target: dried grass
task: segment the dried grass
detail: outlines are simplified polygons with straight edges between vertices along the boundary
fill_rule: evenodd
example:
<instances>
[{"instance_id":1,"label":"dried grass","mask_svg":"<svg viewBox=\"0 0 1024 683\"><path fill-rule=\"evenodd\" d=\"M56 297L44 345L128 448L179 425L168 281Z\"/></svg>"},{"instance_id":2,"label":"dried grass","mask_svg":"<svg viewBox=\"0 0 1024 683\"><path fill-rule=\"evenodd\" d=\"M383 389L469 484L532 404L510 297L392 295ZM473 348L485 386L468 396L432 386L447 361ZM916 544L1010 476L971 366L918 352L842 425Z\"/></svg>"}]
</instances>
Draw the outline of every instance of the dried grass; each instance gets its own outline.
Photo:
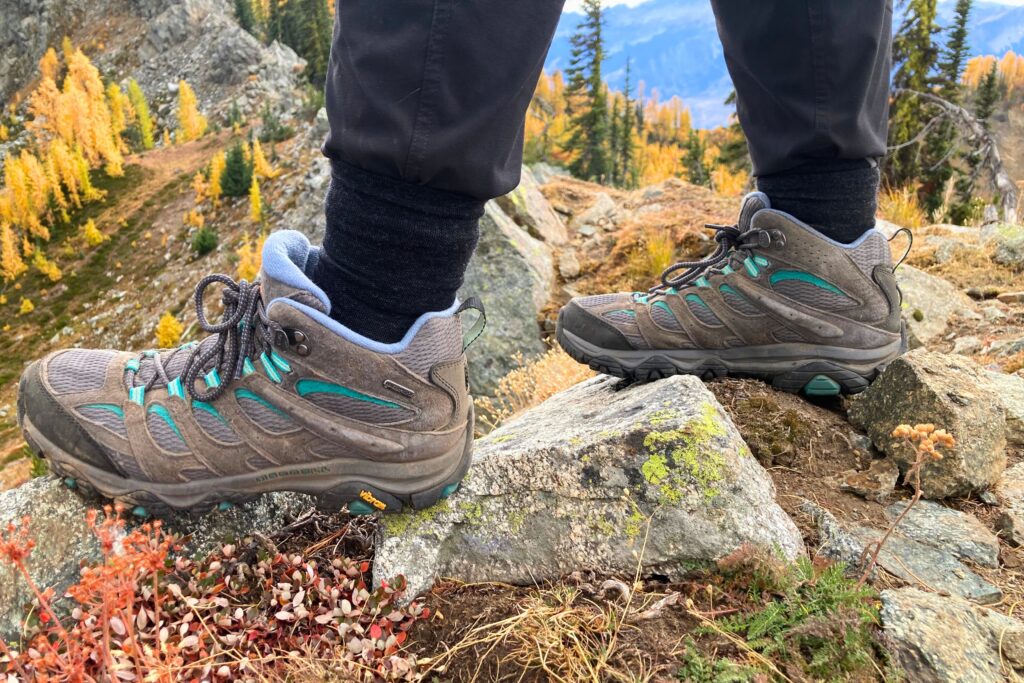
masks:
<instances>
[{"instance_id":1,"label":"dried grass","mask_svg":"<svg viewBox=\"0 0 1024 683\"><path fill-rule=\"evenodd\" d=\"M518 367L501 379L493 397L483 397L476 399L475 403L478 413L478 420L488 432L525 411L538 405L553 395L593 376L594 371L572 359L559 347L554 347L539 357L526 361L520 353L515 358Z\"/></svg>"},{"instance_id":2,"label":"dried grass","mask_svg":"<svg viewBox=\"0 0 1024 683\"><path fill-rule=\"evenodd\" d=\"M927 221L927 217L917 198L916 189L911 187L903 187L901 188L885 188L880 192L878 212L885 219L901 227L914 228L922 227Z\"/></svg>"}]
</instances>

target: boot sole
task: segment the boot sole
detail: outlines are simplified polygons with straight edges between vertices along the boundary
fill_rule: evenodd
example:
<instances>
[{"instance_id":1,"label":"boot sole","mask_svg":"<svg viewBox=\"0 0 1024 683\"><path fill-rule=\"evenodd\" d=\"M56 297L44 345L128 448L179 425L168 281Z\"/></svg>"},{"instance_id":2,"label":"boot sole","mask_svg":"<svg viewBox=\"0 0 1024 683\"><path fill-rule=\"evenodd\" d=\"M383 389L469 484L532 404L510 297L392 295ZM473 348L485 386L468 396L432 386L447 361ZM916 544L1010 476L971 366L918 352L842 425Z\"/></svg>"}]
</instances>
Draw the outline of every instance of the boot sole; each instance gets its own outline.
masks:
<instances>
[{"instance_id":1,"label":"boot sole","mask_svg":"<svg viewBox=\"0 0 1024 683\"><path fill-rule=\"evenodd\" d=\"M763 380L780 390L812 396L834 396L842 394L854 394L864 391L889 363L906 350L906 331L901 329L901 339L883 347L865 350L809 344L783 344L711 351L690 349L668 350L611 350L596 346L566 330L559 324L556 336L559 343L569 356L599 372L636 381L648 381L681 374L698 376L705 380L721 377L749 377Z\"/></svg>"},{"instance_id":2,"label":"boot sole","mask_svg":"<svg viewBox=\"0 0 1024 683\"><path fill-rule=\"evenodd\" d=\"M355 458L342 458L266 469L251 473L178 484L161 484L125 478L82 461L55 445L38 430L27 415L22 415L22 428L25 439L38 456L46 459L52 472L62 478L65 485L89 497L109 499L122 504L136 517L164 516L183 511L198 512L228 509L267 493L286 491L307 494L316 498L318 508L329 513L345 509L355 515L429 508L455 492L470 467L473 443L474 409L470 405L465 442L448 452L434 458L417 462L385 463Z\"/></svg>"}]
</instances>

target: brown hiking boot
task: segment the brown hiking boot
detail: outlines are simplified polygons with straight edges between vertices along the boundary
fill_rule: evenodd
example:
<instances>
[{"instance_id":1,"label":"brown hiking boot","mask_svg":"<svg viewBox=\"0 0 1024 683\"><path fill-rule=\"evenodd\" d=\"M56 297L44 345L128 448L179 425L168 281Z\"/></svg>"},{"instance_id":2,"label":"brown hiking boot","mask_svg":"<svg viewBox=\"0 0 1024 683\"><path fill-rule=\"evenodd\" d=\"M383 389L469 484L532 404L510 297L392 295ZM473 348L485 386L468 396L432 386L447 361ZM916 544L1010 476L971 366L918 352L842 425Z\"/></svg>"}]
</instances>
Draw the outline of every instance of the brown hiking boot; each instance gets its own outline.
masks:
<instances>
[{"instance_id":1,"label":"brown hiking boot","mask_svg":"<svg viewBox=\"0 0 1024 683\"><path fill-rule=\"evenodd\" d=\"M901 297L895 281L888 243L883 234L873 229L851 245L836 243L788 214L769 208L768 197L755 191L744 199L737 226L716 226L717 251L703 260L677 263L664 273L662 283L645 293L621 293L575 298L560 312L557 339L569 355L599 371L642 381L677 374L693 374L706 378L730 375L759 377L784 390L818 396L861 392L884 367L906 349L906 337L900 315Z\"/></svg>"},{"instance_id":2,"label":"brown hiking boot","mask_svg":"<svg viewBox=\"0 0 1024 683\"><path fill-rule=\"evenodd\" d=\"M454 492L469 466L473 431L473 408L468 389L459 312L468 305L422 316L399 343L385 345L366 339L330 319L328 297L309 279L319 254L299 232L273 233L265 243L261 281L236 283L224 275L208 276L197 286L196 299L202 328L213 334L202 342L170 350L137 353L74 349L56 352L30 365L21 378L17 413L27 441L72 488L85 488L127 504L139 517L179 509L224 507L270 491L295 491L315 495L326 509L345 506L355 514L427 507ZM203 296L212 283L223 284L224 318L214 325L202 315Z\"/></svg>"}]
</instances>

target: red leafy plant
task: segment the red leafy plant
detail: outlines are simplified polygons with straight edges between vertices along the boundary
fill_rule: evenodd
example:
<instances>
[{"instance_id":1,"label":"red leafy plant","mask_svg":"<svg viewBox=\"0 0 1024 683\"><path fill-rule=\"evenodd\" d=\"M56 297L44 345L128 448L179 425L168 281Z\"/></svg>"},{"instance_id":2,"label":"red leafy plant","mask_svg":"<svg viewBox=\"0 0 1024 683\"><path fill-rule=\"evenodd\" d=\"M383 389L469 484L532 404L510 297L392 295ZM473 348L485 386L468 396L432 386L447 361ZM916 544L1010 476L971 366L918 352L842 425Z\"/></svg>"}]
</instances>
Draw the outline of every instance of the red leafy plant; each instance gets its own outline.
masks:
<instances>
[{"instance_id":1,"label":"red leafy plant","mask_svg":"<svg viewBox=\"0 0 1024 683\"><path fill-rule=\"evenodd\" d=\"M396 681L416 679L418 668L415 658L402 650L414 622L429 618L429 610L415 603L399 609L394 601L405 589L404 577L371 591L366 582L370 563L337 556L327 562L254 546L242 552L230 544L200 561L181 555L179 541L156 521L128 528L119 507L90 512L86 520L100 542L103 560L82 570L81 580L66 591L73 607L68 617L58 617L52 590L35 585L28 564L34 544L29 532L29 517L0 531L0 559L14 566L35 594L34 617L28 625L31 633L19 647L0 642L0 673L12 681L222 681L262 679L267 672L300 656L326 658L356 681Z\"/></svg>"}]
</instances>

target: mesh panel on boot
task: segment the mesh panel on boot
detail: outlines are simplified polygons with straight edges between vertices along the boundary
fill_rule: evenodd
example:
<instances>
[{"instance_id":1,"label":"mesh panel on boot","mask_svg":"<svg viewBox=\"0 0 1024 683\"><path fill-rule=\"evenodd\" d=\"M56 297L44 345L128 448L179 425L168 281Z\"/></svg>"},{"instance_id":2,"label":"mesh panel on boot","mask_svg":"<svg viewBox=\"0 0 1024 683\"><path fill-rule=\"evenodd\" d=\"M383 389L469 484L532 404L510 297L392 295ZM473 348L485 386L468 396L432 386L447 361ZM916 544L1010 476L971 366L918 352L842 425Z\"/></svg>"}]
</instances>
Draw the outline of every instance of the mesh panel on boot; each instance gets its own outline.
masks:
<instances>
[{"instance_id":1,"label":"mesh panel on boot","mask_svg":"<svg viewBox=\"0 0 1024 683\"><path fill-rule=\"evenodd\" d=\"M846 251L857 266L867 277L871 279L874 268L879 265L889 265L892 261L889 243L881 233L873 233L854 249Z\"/></svg>"},{"instance_id":2,"label":"mesh panel on boot","mask_svg":"<svg viewBox=\"0 0 1024 683\"><path fill-rule=\"evenodd\" d=\"M651 307L650 312L653 321L661 328L674 331L680 331L683 329L678 320L668 307L669 306L656 304Z\"/></svg>"},{"instance_id":3,"label":"mesh panel on boot","mask_svg":"<svg viewBox=\"0 0 1024 683\"><path fill-rule=\"evenodd\" d=\"M778 342L787 343L797 343L807 341L798 331L783 327L775 330L772 333L773 338Z\"/></svg>"},{"instance_id":4,"label":"mesh panel on boot","mask_svg":"<svg viewBox=\"0 0 1024 683\"><path fill-rule=\"evenodd\" d=\"M576 303L584 308L590 308L604 305L615 302L618 298L618 295L614 294L604 294L600 295L596 295L579 298L575 300Z\"/></svg>"},{"instance_id":5,"label":"mesh panel on boot","mask_svg":"<svg viewBox=\"0 0 1024 683\"><path fill-rule=\"evenodd\" d=\"M129 478L139 481L147 481L148 477L134 458L110 448L104 447L104 452L107 456L114 464L118 468Z\"/></svg>"},{"instance_id":6,"label":"mesh panel on boot","mask_svg":"<svg viewBox=\"0 0 1024 683\"><path fill-rule=\"evenodd\" d=\"M635 323L635 313L630 310L615 310L603 314L604 318L616 324L631 324Z\"/></svg>"},{"instance_id":7,"label":"mesh panel on boot","mask_svg":"<svg viewBox=\"0 0 1024 683\"><path fill-rule=\"evenodd\" d=\"M242 442L241 440L232 428L221 418L204 409L194 407L192 411L193 416L200 428L209 436L218 442L234 445Z\"/></svg>"},{"instance_id":8,"label":"mesh panel on boot","mask_svg":"<svg viewBox=\"0 0 1024 683\"><path fill-rule=\"evenodd\" d=\"M269 432L277 434L284 433L297 428L297 426L290 417L269 405L264 401L252 394L236 391L236 397L241 409L250 420L260 427Z\"/></svg>"},{"instance_id":9,"label":"mesh panel on boot","mask_svg":"<svg viewBox=\"0 0 1024 683\"><path fill-rule=\"evenodd\" d=\"M720 320L703 302L697 295L686 295L686 302L690 310L699 321L708 326L716 327L722 325Z\"/></svg>"},{"instance_id":10,"label":"mesh panel on boot","mask_svg":"<svg viewBox=\"0 0 1024 683\"><path fill-rule=\"evenodd\" d=\"M146 424L150 435L156 444L162 449L172 453L181 454L188 453L189 449L180 435L165 419L155 412L149 412L146 417Z\"/></svg>"},{"instance_id":11,"label":"mesh panel on boot","mask_svg":"<svg viewBox=\"0 0 1024 683\"><path fill-rule=\"evenodd\" d=\"M83 418L91 423L98 425L114 433L123 438L127 438L127 431L124 422L123 416L112 410L105 408L101 408L94 405L86 405L76 408L76 412Z\"/></svg>"},{"instance_id":12,"label":"mesh panel on boot","mask_svg":"<svg viewBox=\"0 0 1024 683\"><path fill-rule=\"evenodd\" d=\"M449 317L430 319L421 329L406 349L396 355L396 359L410 370L424 378L429 376L430 369L437 364L458 359L462 353L462 335L461 324L457 315Z\"/></svg>"},{"instance_id":13,"label":"mesh panel on boot","mask_svg":"<svg viewBox=\"0 0 1024 683\"><path fill-rule=\"evenodd\" d=\"M757 316L763 313L745 297L737 293L730 288L720 287L720 292L726 304L731 308L744 315L751 316Z\"/></svg>"},{"instance_id":14,"label":"mesh panel on boot","mask_svg":"<svg viewBox=\"0 0 1024 683\"><path fill-rule=\"evenodd\" d=\"M50 360L47 365L47 380L56 394L65 394L97 390L104 385L109 364L116 354L114 352L77 349L72 349L59 354Z\"/></svg>"},{"instance_id":15,"label":"mesh panel on boot","mask_svg":"<svg viewBox=\"0 0 1024 683\"><path fill-rule=\"evenodd\" d=\"M772 285L772 289L788 298L816 309L832 311L846 309L856 305L855 301L845 295L836 293L811 283L798 280L782 280Z\"/></svg>"},{"instance_id":16,"label":"mesh panel on boot","mask_svg":"<svg viewBox=\"0 0 1024 683\"><path fill-rule=\"evenodd\" d=\"M414 416L414 412L405 408L394 408L352 398L344 395L321 392L306 394L306 398L318 406L332 413L363 422L374 424L394 424L408 420Z\"/></svg>"}]
</instances>

